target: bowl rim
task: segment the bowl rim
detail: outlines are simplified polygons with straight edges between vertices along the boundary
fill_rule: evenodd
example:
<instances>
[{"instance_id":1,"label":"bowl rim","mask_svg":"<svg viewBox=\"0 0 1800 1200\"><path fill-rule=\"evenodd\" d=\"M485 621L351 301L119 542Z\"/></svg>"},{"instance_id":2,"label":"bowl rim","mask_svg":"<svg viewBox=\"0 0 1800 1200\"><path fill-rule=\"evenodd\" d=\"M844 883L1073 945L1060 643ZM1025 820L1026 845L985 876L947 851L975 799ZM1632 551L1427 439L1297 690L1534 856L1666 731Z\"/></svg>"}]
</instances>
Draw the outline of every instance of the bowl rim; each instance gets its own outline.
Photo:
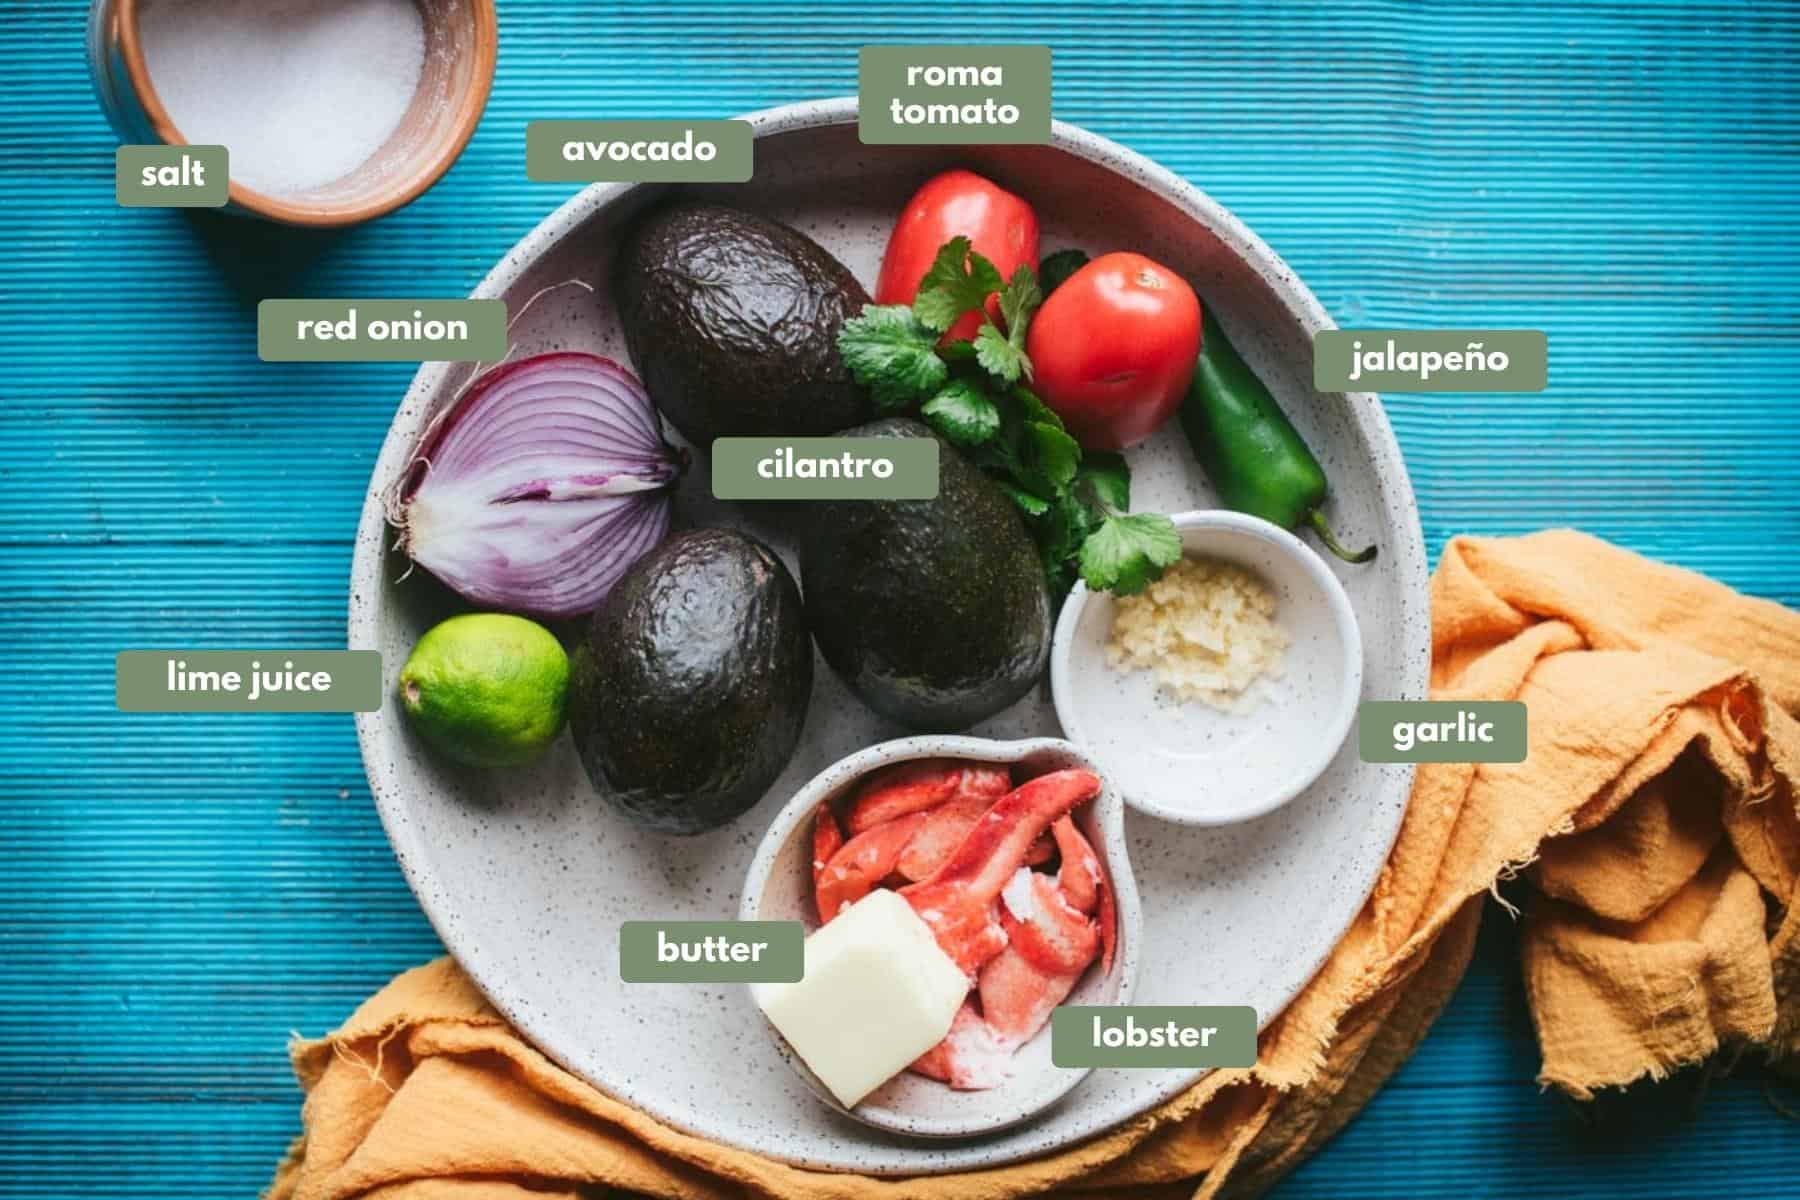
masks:
<instances>
[{"instance_id":1,"label":"bowl rim","mask_svg":"<svg viewBox=\"0 0 1800 1200\"><path fill-rule=\"evenodd\" d=\"M698 1128L642 1090L597 1080L543 1034L555 1031L546 1015L522 1005L508 978L484 971L461 927L452 919L429 866L431 846L423 828L411 820L404 787L392 784L383 741L389 713L385 708L353 716L373 801L404 875L432 926L493 1006L554 1060L596 1086L675 1127L804 1167L909 1177L965 1169L937 1156L900 1161L887 1144L867 1147L877 1162L799 1152L734 1138L716 1128ZM1267 244L1232 213L1186 179L1116 141L1055 119L1048 147L1097 164L1158 194L1248 262L1255 264L1278 300L1308 334L1337 327L1314 294ZM346 639L350 648L379 649L381 594L385 589L385 483L407 460L417 430L429 416L428 403L466 363L422 363L399 402L373 467L352 553ZM1399 535L1383 556L1401 575L1401 591L1417 605L1398 613L1406 632L1394 669L1401 682L1395 698L1425 699L1429 675L1428 576L1423 532L1413 489L1404 469L1382 473L1379 508L1385 524ZM468 294L477 298L500 296L594 213L651 184L606 181L584 187L522 234ZM757 138L856 124L858 97L840 96L764 108L744 115ZM1344 393L1377 457L1402 461L1392 426L1373 392ZM1275 997L1271 1013L1258 1013L1264 1026L1302 991L1362 909L1351 906L1306 963L1297 983ZM1205 1072L1173 1071L1129 1111L1078 1135L1089 1138L1151 1109L1191 1086ZM1070 1143L1065 1140L1007 1147L980 1159L983 1167L1028 1160ZM1387 787L1409 793L1415 768L1403 763L1386 772ZM1382 862L1399 832L1403 799L1380 846ZM1377 882L1381 863L1376 861L1358 887L1365 900Z\"/></svg>"},{"instance_id":2,"label":"bowl rim","mask_svg":"<svg viewBox=\"0 0 1800 1200\"><path fill-rule=\"evenodd\" d=\"M817 772L786 801L768 825L745 872L738 910L739 920L763 920L759 908L782 852L797 838L806 837L806 820L820 805L880 768L897 763L934 758L959 758L1011 765L1045 753L1061 755L1093 771L1102 781L1102 791L1092 802L1092 818L1101 833L1100 855L1113 890L1117 943L1112 973L1117 979L1116 1005L1130 1004L1141 962L1143 915L1124 828L1124 797L1092 754L1067 738L1041 737L1002 739L963 734L919 734L882 741L845 755ZM759 1024L775 1042L778 1053L814 1095L832 1111L876 1129L920 1139L966 1139L990 1135L1029 1121L1064 1098L1091 1075L1095 1068L1058 1068L1041 1092L993 1120L976 1123L950 1116L886 1120L860 1108L847 1108L830 1095L769 1022L755 1001L753 984L740 989ZM1048 1023L1030 1041L1051 1036Z\"/></svg>"},{"instance_id":3,"label":"bowl rim","mask_svg":"<svg viewBox=\"0 0 1800 1200\"><path fill-rule=\"evenodd\" d=\"M1328 726L1300 770L1291 772L1251 803L1238 806L1224 813L1195 812L1120 788L1126 806L1174 824L1198 827L1223 827L1255 819L1283 807L1316 782L1339 753L1353 725L1361 697L1364 660L1359 622L1342 583L1321 556L1292 533L1258 517L1224 509L1192 510L1170 516L1179 533L1223 532L1258 539L1299 564L1303 573L1324 597L1331 614L1343 675ZM1073 696L1072 649L1080 617L1093 593L1079 580L1064 604L1053 635L1049 669L1053 703L1065 736L1103 767L1105 756L1085 735ZM1188 538L1183 537L1184 555L1188 552Z\"/></svg>"},{"instance_id":4,"label":"bowl rim","mask_svg":"<svg viewBox=\"0 0 1800 1200\"><path fill-rule=\"evenodd\" d=\"M335 228L367 222L405 206L436 184L460 156L478 126L491 93L498 53L497 0L467 0L475 21L472 82L454 101L450 136L440 142L437 152L406 181L384 188L368 200L356 203L329 202L320 203L258 191L234 180L228 180L228 202L247 213L296 227ZM163 144L174 146L190 144L171 118L153 84L144 55L139 26L141 0L112 0L114 25L120 55L130 85L154 133Z\"/></svg>"}]
</instances>

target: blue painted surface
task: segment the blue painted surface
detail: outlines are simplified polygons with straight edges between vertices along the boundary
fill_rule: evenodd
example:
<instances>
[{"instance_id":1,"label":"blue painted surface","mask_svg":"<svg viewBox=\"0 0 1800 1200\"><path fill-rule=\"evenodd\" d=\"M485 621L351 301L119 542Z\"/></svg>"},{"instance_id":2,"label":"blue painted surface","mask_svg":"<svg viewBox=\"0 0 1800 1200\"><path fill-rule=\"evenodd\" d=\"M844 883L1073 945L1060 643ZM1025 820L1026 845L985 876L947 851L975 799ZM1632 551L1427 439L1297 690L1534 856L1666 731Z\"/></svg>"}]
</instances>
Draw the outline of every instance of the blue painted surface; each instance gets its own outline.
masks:
<instances>
[{"instance_id":1,"label":"blue painted surface","mask_svg":"<svg viewBox=\"0 0 1800 1200\"><path fill-rule=\"evenodd\" d=\"M265 295L460 294L570 189L523 180L523 123L550 116L717 116L854 89L857 45L943 35L1049 42L1055 49L1057 114L1132 145L1213 192L1287 256L1342 324L1544 327L1552 344L1551 388L1537 397L1390 396L1433 552L1455 531L1506 533L1571 523L1800 606L1796 291L1800 289L1800 10L1781 4L1203 6L1054 4L975 10L879 3L582 5L502 0L502 58L488 117L458 167L424 200L375 226L326 236L112 205L112 139L87 91L80 3L9 0L0 14L0 705L0 1195L245 1197L260 1187L299 1119L282 1047L289 1029L322 1033L389 976L439 950L392 862L365 789L349 717L127 717L112 710L112 657L119 648L162 645L342 645L349 544L368 470L409 371L404 365L266 366L254 357L254 303ZM1280 1189L1282 1197L1800 1196L1800 1131L1769 1109L1756 1078L1717 1080L1692 1118L1689 1086L1615 1108L1597 1131L1531 1083L1537 1061L1504 917L1495 919L1470 977L1419 1053L1349 1130Z\"/></svg>"}]
</instances>

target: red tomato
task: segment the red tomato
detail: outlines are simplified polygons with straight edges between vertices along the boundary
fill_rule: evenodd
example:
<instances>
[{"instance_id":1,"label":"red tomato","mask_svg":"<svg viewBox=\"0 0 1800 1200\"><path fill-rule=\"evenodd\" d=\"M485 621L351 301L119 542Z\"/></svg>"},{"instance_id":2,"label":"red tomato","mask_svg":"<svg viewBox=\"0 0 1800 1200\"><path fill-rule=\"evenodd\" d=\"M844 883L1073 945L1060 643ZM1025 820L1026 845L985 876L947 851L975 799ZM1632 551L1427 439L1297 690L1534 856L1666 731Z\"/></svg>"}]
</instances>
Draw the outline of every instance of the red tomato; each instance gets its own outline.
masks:
<instances>
[{"instance_id":1,"label":"red tomato","mask_svg":"<svg viewBox=\"0 0 1800 1200\"><path fill-rule=\"evenodd\" d=\"M951 169L929 179L909 201L889 238L874 296L878 304L910 304L941 246L958 235L970 238L973 250L990 260L1007 280L1021 264L1038 267L1039 224L1027 202L980 176L964 169ZM972 312L961 318L946 335L947 340L972 338L980 325L980 315ZM988 309L997 314L997 301L990 297Z\"/></svg>"},{"instance_id":2,"label":"red tomato","mask_svg":"<svg viewBox=\"0 0 1800 1200\"><path fill-rule=\"evenodd\" d=\"M1055 290L1040 308L1028 331L1027 350L1035 371L1033 388L1085 449L1120 450L1139 443L1161 426L1180 406L1195 369L1201 341L1201 307L1193 290L1180 276L1140 254L1115 251L1090 261Z\"/></svg>"}]
</instances>

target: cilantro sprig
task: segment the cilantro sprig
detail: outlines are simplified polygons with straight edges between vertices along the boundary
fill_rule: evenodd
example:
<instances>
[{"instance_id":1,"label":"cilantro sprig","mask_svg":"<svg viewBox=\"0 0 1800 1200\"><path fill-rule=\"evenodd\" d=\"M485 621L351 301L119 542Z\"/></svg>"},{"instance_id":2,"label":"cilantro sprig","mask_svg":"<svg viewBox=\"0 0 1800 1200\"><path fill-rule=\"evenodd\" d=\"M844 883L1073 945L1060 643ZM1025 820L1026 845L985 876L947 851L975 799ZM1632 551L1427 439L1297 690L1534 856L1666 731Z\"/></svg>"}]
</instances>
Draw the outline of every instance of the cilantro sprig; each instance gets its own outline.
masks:
<instances>
[{"instance_id":1,"label":"cilantro sprig","mask_svg":"<svg viewBox=\"0 0 1800 1200\"><path fill-rule=\"evenodd\" d=\"M962 236L940 248L911 305L869 305L843 326L837 343L849 370L886 412L918 411L922 418L994 479L1019 508L1038 545L1052 593L1061 598L1079 576L1092 589L1127 594L1139 592L1181 556L1181 541L1167 515L1130 512L1130 475L1124 459L1117 454L1084 453L1053 411L1028 386L1035 376L1026 348L1029 325L1045 294L1036 273L1022 264L1008 280ZM944 335L971 311L983 314L972 340L945 340ZM989 296L997 296L998 318L987 310Z\"/></svg>"},{"instance_id":2,"label":"cilantro sprig","mask_svg":"<svg viewBox=\"0 0 1800 1200\"><path fill-rule=\"evenodd\" d=\"M973 252L970 238L959 235L942 246L921 281L912 309L922 323L941 334L948 331L964 313L984 307L988 296L1001 290L1005 283L998 269L985 257Z\"/></svg>"}]
</instances>

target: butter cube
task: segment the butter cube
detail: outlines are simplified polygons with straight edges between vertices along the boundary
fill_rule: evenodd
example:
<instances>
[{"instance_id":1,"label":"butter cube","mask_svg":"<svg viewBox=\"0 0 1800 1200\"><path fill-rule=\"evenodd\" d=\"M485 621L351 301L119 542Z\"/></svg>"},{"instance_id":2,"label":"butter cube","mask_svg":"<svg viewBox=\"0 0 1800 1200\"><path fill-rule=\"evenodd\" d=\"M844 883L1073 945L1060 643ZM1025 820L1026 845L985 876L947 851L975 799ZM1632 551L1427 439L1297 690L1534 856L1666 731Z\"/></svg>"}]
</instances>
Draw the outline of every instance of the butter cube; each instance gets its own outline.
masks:
<instances>
[{"instance_id":1,"label":"butter cube","mask_svg":"<svg viewBox=\"0 0 1800 1200\"><path fill-rule=\"evenodd\" d=\"M895 892L879 888L844 910L804 942L804 974L800 982L752 984L755 1001L801 1059L845 1107L852 1107L945 1037L970 987L969 980L937 943L927 923Z\"/></svg>"}]
</instances>

